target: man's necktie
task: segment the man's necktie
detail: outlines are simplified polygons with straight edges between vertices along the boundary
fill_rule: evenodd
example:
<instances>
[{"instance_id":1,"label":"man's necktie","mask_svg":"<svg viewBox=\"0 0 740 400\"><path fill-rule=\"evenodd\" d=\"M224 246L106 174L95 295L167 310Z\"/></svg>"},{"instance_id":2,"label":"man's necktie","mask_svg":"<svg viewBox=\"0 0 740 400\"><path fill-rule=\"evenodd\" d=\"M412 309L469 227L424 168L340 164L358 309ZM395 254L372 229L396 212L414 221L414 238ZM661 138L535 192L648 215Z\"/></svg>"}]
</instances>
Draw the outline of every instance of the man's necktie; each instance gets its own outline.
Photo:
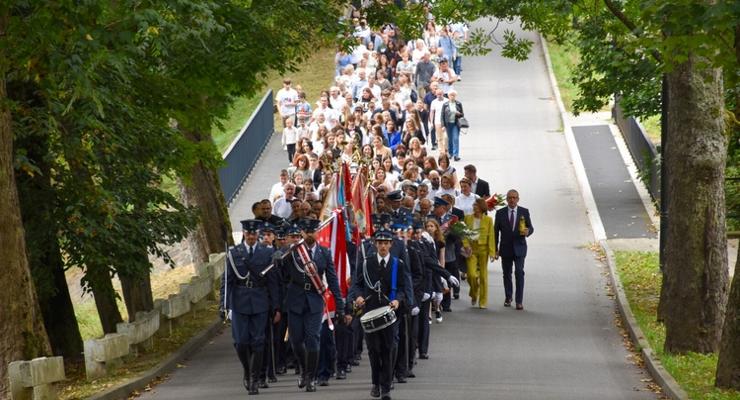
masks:
<instances>
[{"instance_id":1,"label":"man's necktie","mask_svg":"<svg viewBox=\"0 0 740 400\"><path fill-rule=\"evenodd\" d=\"M510 217L509 221L513 231L514 228L515 222L515 210L511 209L513 210L510 210Z\"/></svg>"},{"instance_id":2,"label":"man's necktie","mask_svg":"<svg viewBox=\"0 0 740 400\"><path fill-rule=\"evenodd\" d=\"M254 250L253 246L249 246L248 255L251 258L253 256Z\"/></svg>"},{"instance_id":3,"label":"man's necktie","mask_svg":"<svg viewBox=\"0 0 740 400\"><path fill-rule=\"evenodd\" d=\"M382 259L380 263L381 269L385 269L386 267L386 263L385 259Z\"/></svg>"}]
</instances>

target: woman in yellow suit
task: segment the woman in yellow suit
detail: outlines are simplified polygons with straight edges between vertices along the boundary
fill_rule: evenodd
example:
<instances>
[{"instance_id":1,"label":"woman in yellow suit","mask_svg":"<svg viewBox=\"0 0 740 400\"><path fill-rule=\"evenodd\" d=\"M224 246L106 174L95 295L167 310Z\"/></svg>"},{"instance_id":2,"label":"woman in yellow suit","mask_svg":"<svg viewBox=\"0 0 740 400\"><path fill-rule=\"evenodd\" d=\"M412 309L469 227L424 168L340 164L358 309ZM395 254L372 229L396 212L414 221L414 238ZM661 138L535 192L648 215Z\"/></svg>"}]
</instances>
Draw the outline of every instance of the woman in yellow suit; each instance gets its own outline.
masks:
<instances>
[{"instance_id":1,"label":"woman in yellow suit","mask_svg":"<svg viewBox=\"0 0 740 400\"><path fill-rule=\"evenodd\" d=\"M493 219L487 215L487 206L484 199L478 198L473 205L473 214L465 216L465 223L468 228L477 232L474 236L469 239L465 239L463 243L465 249L470 255L467 259L467 278L470 288L469 295L471 299L471 305L475 306L478 302L479 308L483 309L487 308L488 273L487 268L489 259L493 262L495 258L494 227Z\"/></svg>"}]
</instances>

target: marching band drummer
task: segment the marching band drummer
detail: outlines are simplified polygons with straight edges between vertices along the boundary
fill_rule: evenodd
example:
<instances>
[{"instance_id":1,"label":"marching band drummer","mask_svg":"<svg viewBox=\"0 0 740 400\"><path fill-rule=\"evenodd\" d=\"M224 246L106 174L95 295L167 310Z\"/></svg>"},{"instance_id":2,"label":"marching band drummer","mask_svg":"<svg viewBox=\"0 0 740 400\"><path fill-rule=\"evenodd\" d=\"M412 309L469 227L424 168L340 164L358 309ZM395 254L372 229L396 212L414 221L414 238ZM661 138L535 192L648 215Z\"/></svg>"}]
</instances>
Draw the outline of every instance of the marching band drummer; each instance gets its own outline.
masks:
<instances>
[{"instance_id":1,"label":"marching band drummer","mask_svg":"<svg viewBox=\"0 0 740 400\"><path fill-rule=\"evenodd\" d=\"M357 307L363 308L363 313L386 306L394 310L398 309L400 302L405 300L407 278L405 274L407 269L402 258L391 255L390 250L394 237L392 231L381 227L374 234L376 252L371 252L364 257L356 267L356 272L353 276L353 283L349 296L354 302ZM392 353L399 323L395 322L389 326L377 331L365 334L372 374L372 383L371 396L377 398L382 396L382 400L391 400L390 394L393 370Z\"/></svg>"},{"instance_id":2,"label":"marching band drummer","mask_svg":"<svg viewBox=\"0 0 740 400\"><path fill-rule=\"evenodd\" d=\"M221 292L221 304L225 305L224 310L232 321L231 326L235 349L244 370L243 384L250 395L259 394L258 387L259 374L263 361L265 342L265 329L267 325L268 313L271 306L275 311L275 318L279 320L280 316L279 303L271 304L271 299L279 299L277 275L271 273L262 278L260 273L271 264L274 250L258 243L259 231L264 222L257 220L243 220L242 224L244 241L227 251L227 265Z\"/></svg>"},{"instance_id":3,"label":"marching band drummer","mask_svg":"<svg viewBox=\"0 0 740 400\"><path fill-rule=\"evenodd\" d=\"M307 392L316 392L316 372L318 367L319 353L319 343L324 307L324 298L308 274L307 267L296 249L283 265L283 272L289 281L286 297L286 308L288 312L288 328L290 341L301 370L301 376L298 383L299 388L305 388ZM319 282L325 277L329 289L334 294L338 318L341 322L344 318L344 306L331 253L329 249L319 245L316 240L316 232L320 221L312 219L303 219L301 223L303 238L309 255L315 266Z\"/></svg>"}]
</instances>

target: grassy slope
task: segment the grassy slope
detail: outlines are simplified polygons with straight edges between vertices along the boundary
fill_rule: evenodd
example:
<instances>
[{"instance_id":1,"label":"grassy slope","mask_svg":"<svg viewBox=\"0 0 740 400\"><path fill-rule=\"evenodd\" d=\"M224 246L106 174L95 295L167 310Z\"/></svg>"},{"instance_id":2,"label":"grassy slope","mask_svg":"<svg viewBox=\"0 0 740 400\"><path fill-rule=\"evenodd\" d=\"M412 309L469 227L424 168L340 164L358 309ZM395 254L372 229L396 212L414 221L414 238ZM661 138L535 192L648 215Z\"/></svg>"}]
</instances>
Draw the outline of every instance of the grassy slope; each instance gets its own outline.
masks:
<instances>
[{"instance_id":1,"label":"grassy slope","mask_svg":"<svg viewBox=\"0 0 740 400\"><path fill-rule=\"evenodd\" d=\"M291 77L294 88L298 85L306 92L308 101L313 105L321 90L328 89L334 76L334 52L328 48L321 48L303 63L299 71L282 75L272 73L269 78L265 89L249 98L245 97L237 99L228 117L221 121L222 128L214 127L213 139L220 151L224 151L238 134L257 106L267 90L271 88L275 94L281 89L283 76ZM276 132L282 126L276 113Z\"/></svg>"},{"instance_id":2,"label":"grassy slope","mask_svg":"<svg viewBox=\"0 0 740 400\"><path fill-rule=\"evenodd\" d=\"M574 100L578 94L578 89L571 81L572 76L571 71L580 61L580 53L574 48L566 44L559 44L548 40L547 45L552 64L553 69L564 105L567 112L572 112L572 105Z\"/></svg>"},{"instance_id":3,"label":"grassy slope","mask_svg":"<svg viewBox=\"0 0 740 400\"><path fill-rule=\"evenodd\" d=\"M683 355L671 355L663 352L663 345L665 338L665 329L663 324L656 322L656 315L661 283L657 253L633 252L618 251L615 255L617 262L617 269L633 313L653 349L665 367L689 395L691 399L714 400L721 400L740 399L740 393L718 389L713 386L717 360L717 354L706 355L694 353Z\"/></svg>"}]
</instances>

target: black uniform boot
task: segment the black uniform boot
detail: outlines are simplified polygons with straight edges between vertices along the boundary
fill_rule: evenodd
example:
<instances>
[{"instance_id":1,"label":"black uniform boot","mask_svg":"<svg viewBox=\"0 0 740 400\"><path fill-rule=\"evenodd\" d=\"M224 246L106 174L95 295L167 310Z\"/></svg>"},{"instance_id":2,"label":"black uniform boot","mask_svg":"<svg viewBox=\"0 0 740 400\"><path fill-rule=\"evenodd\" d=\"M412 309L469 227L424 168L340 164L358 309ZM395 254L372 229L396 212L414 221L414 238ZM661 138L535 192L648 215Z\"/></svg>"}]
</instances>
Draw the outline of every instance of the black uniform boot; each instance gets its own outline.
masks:
<instances>
[{"instance_id":1,"label":"black uniform boot","mask_svg":"<svg viewBox=\"0 0 740 400\"><path fill-rule=\"evenodd\" d=\"M260 370L263 360L263 351L253 351L251 357L251 380L248 393L250 395L255 395L259 394L259 390L258 390Z\"/></svg>"},{"instance_id":2,"label":"black uniform boot","mask_svg":"<svg viewBox=\"0 0 740 400\"><path fill-rule=\"evenodd\" d=\"M250 370L250 354L249 350L247 346L237 345L236 349L238 357L243 367L244 372L243 377L243 384L246 390L249 390L250 386L250 381L251 377Z\"/></svg>"},{"instance_id":3,"label":"black uniform boot","mask_svg":"<svg viewBox=\"0 0 740 400\"><path fill-rule=\"evenodd\" d=\"M316 392L316 377L319 357L319 353L315 351L307 352L307 358L306 365L308 372L308 379L306 385L306 392Z\"/></svg>"},{"instance_id":4,"label":"black uniform boot","mask_svg":"<svg viewBox=\"0 0 740 400\"><path fill-rule=\"evenodd\" d=\"M294 352L300 375L298 382L298 387L302 389L306 386L308 379L308 372L306 366L306 356L305 349L301 347L302 348L295 348Z\"/></svg>"}]
</instances>

